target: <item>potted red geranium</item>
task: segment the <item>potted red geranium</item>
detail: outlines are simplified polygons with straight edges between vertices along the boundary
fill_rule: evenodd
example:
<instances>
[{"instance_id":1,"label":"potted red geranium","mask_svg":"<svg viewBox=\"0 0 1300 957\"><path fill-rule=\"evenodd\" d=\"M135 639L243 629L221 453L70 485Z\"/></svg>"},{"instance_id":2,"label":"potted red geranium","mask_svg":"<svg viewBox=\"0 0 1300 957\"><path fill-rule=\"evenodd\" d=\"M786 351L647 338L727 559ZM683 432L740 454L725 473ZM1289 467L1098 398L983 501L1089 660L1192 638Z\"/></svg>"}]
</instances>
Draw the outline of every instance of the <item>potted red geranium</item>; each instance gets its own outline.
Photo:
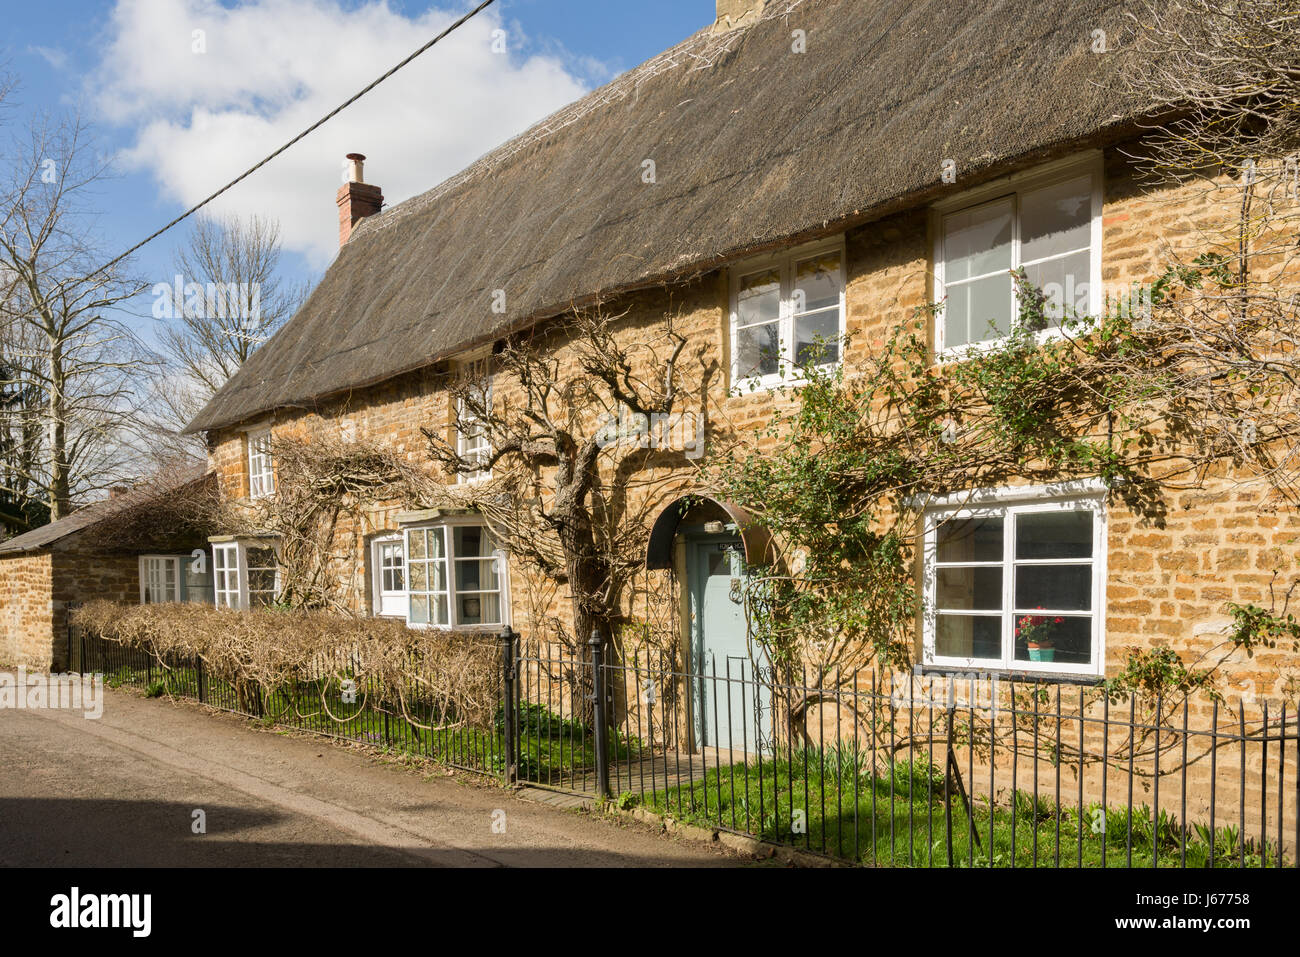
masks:
<instances>
[{"instance_id":1,"label":"potted red geranium","mask_svg":"<svg viewBox=\"0 0 1300 957\"><path fill-rule=\"evenodd\" d=\"M1015 632L1017 640L1024 640L1030 661L1039 662L1053 662L1055 652L1054 633L1064 620L1060 617L1049 618L1045 615L1027 614L1017 620ZM1038 606L1034 611L1043 611L1042 607Z\"/></svg>"}]
</instances>

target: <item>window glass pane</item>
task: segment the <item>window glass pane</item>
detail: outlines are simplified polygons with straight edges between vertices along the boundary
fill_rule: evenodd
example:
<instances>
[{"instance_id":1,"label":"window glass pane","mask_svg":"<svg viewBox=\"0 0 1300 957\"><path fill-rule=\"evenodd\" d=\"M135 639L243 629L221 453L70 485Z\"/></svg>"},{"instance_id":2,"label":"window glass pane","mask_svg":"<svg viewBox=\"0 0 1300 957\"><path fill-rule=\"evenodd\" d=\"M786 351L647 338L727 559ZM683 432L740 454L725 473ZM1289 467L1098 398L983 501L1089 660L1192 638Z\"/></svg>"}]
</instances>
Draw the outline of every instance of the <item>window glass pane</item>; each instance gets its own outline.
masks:
<instances>
[{"instance_id":1,"label":"window glass pane","mask_svg":"<svg viewBox=\"0 0 1300 957\"><path fill-rule=\"evenodd\" d=\"M424 562L412 562L410 566L410 586L412 591L427 591L429 578L428 568L428 564Z\"/></svg>"},{"instance_id":2,"label":"window glass pane","mask_svg":"<svg viewBox=\"0 0 1300 957\"><path fill-rule=\"evenodd\" d=\"M745 277L740 280L737 301L738 324L742 326L776 320L780 314L780 273L776 270L770 270Z\"/></svg>"},{"instance_id":3,"label":"window glass pane","mask_svg":"<svg viewBox=\"0 0 1300 957\"><path fill-rule=\"evenodd\" d=\"M430 624L429 611L429 597L425 595L418 595L412 594L410 598L410 621L414 624Z\"/></svg>"},{"instance_id":4,"label":"window glass pane","mask_svg":"<svg viewBox=\"0 0 1300 957\"><path fill-rule=\"evenodd\" d=\"M976 518L953 519L944 522L937 528L937 561L942 562L982 562L1003 560L1003 517L982 517Z\"/></svg>"},{"instance_id":5,"label":"window glass pane","mask_svg":"<svg viewBox=\"0 0 1300 957\"><path fill-rule=\"evenodd\" d=\"M935 654L946 657L994 659L1001 659L1001 616L980 616L939 614L937 619Z\"/></svg>"},{"instance_id":6,"label":"window glass pane","mask_svg":"<svg viewBox=\"0 0 1300 957\"><path fill-rule=\"evenodd\" d=\"M1059 328L1064 317L1077 318L1089 315L1090 252L1085 250L1070 255L1025 267L1026 276L1030 284L1041 291L1046 298L1044 305L1044 318L1048 320L1039 328Z\"/></svg>"},{"instance_id":7,"label":"window glass pane","mask_svg":"<svg viewBox=\"0 0 1300 957\"><path fill-rule=\"evenodd\" d=\"M779 368L780 343L779 332L779 323L774 322L769 324L738 329L736 333L736 365L738 378L748 378L775 374Z\"/></svg>"},{"instance_id":8,"label":"window glass pane","mask_svg":"<svg viewBox=\"0 0 1300 957\"><path fill-rule=\"evenodd\" d=\"M434 527L425 530L427 539L428 552L428 556L433 559L441 559L446 557L446 541L444 535L444 529L441 527Z\"/></svg>"},{"instance_id":9,"label":"window glass pane","mask_svg":"<svg viewBox=\"0 0 1300 957\"><path fill-rule=\"evenodd\" d=\"M1091 610L1092 565L1018 565L1015 574L1015 605L1018 610L1048 609L1053 611L1076 610Z\"/></svg>"},{"instance_id":10,"label":"window glass pane","mask_svg":"<svg viewBox=\"0 0 1300 957\"><path fill-rule=\"evenodd\" d=\"M794 313L810 312L831 307L838 309L840 302L840 253L834 252L801 262L796 265L793 296Z\"/></svg>"},{"instance_id":11,"label":"window glass pane","mask_svg":"<svg viewBox=\"0 0 1300 957\"><path fill-rule=\"evenodd\" d=\"M1020 513L1016 517L1016 542L1015 553L1017 559L1052 559L1091 558L1093 551L1094 510L1088 509L1070 509L1061 511Z\"/></svg>"},{"instance_id":12,"label":"window glass pane","mask_svg":"<svg viewBox=\"0 0 1300 957\"><path fill-rule=\"evenodd\" d=\"M410 556L412 560L424 559L427 555L427 547L425 534L425 530L421 529L415 529L408 533L409 540Z\"/></svg>"},{"instance_id":13,"label":"window glass pane","mask_svg":"<svg viewBox=\"0 0 1300 957\"><path fill-rule=\"evenodd\" d=\"M836 363L839 359L840 311L836 309L798 317L794 320L795 344L795 362L799 365L823 365Z\"/></svg>"},{"instance_id":14,"label":"window glass pane","mask_svg":"<svg viewBox=\"0 0 1300 957\"><path fill-rule=\"evenodd\" d=\"M1009 199L952 214L944 218L944 281L950 283L981 275L1010 270L1012 266L1012 204Z\"/></svg>"},{"instance_id":15,"label":"window glass pane","mask_svg":"<svg viewBox=\"0 0 1300 957\"><path fill-rule=\"evenodd\" d=\"M1091 616L1037 616L1021 615L1016 619L1015 661L1051 662L1070 664L1091 664L1092 622ZM1035 638L1041 647L1034 649L1028 647L1030 638Z\"/></svg>"},{"instance_id":16,"label":"window glass pane","mask_svg":"<svg viewBox=\"0 0 1300 957\"><path fill-rule=\"evenodd\" d=\"M975 609L980 610L999 610L1002 606L1002 567L975 567L971 568L940 568L937 573L937 583L936 604L938 609L945 610Z\"/></svg>"},{"instance_id":17,"label":"window glass pane","mask_svg":"<svg viewBox=\"0 0 1300 957\"><path fill-rule=\"evenodd\" d=\"M1001 338L1009 333L1011 326L1013 299L1013 281L1010 273L989 276L969 283L946 286L946 301L943 306L942 317L945 332L944 339L945 349Z\"/></svg>"},{"instance_id":18,"label":"window glass pane","mask_svg":"<svg viewBox=\"0 0 1300 957\"><path fill-rule=\"evenodd\" d=\"M490 539L485 529L479 526L456 526L453 531L453 540L454 554L456 558L490 555L492 550Z\"/></svg>"},{"instance_id":19,"label":"window glass pane","mask_svg":"<svg viewBox=\"0 0 1300 957\"><path fill-rule=\"evenodd\" d=\"M456 561L456 587L458 591L499 590L499 583L497 573L497 561L493 558L471 561Z\"/></svg>"},{"instance_id":20,"label":"window glass pane","mask_svg":"<svg viewBox=\"0 0 1300 957\"><path fill-rule=\"evenodd\" d=\"M502 623L500 595L493 593L484 593L471 595L459 595L457 599L458 605L458 625L493 625Z\"/></svg>"},{"instance_id":21,"label":"window glass pane","mask_svg":"<svg viewBox=\"0 0 1300 957\"><path fill-rule=\"evenodd\" d=\"M1089 247L1091 238L1091 176L1085 176L1023 194L1021 198L1021 262L1027 262Z\"/></svg>"}]
</instances>

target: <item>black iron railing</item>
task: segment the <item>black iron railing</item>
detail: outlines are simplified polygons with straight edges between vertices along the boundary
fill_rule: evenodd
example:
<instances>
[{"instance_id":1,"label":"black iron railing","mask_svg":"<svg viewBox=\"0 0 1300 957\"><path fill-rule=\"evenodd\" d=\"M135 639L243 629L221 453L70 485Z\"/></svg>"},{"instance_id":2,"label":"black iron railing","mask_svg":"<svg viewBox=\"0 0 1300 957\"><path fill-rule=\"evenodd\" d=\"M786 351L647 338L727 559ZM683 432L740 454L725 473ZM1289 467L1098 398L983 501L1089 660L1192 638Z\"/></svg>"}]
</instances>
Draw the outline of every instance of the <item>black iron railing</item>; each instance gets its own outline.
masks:
<instances>
[{"instance_id":1,"label":"black iron railing","mask_svg":"<svg viewBox=\"0 0 1300 957\"><path fill-rule=\"evenodd\" d=\"M709 661L703 669L683 670L668 651L618 650L596 637L583 648L525 642L507 628L500 637L499 702L491 717L471 717L421 695L418 681L396 690L371 683L346 650L303 670L294 680L271 690L206 673L203 662L155 655L92 635L78 638L80 670L266 721L435 759L450 766L498 776L508 785L540 786L644 808L679 822L747 835L869 865L940 867L1294 867L1300 842L1300 743L1295 705L1109 695L1095 686L1010 681L992 676L929 676L867 673L779 674L746 660Z\"/></svg>"}]
</instances>

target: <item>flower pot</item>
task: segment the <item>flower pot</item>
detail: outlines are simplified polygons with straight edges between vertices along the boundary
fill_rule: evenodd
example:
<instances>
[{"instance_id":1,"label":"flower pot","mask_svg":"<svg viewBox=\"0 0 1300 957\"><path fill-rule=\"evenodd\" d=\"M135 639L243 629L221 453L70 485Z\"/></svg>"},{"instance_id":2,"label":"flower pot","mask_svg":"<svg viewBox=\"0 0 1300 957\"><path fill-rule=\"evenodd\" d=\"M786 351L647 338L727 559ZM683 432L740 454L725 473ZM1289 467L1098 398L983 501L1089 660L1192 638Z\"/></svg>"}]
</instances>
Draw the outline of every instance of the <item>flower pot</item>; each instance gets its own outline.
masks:
<instances>
[{"instance_id":1,"label":"flower pot","mask_svg":"<svg viewBox=\"0 0 1300 957\"><path fill-rule=\"evenodd\" d=\"M1054 647L1028 645L1029 660L1036 662L1050 662L1054 661Z\"/></svg>"}]
</instances>

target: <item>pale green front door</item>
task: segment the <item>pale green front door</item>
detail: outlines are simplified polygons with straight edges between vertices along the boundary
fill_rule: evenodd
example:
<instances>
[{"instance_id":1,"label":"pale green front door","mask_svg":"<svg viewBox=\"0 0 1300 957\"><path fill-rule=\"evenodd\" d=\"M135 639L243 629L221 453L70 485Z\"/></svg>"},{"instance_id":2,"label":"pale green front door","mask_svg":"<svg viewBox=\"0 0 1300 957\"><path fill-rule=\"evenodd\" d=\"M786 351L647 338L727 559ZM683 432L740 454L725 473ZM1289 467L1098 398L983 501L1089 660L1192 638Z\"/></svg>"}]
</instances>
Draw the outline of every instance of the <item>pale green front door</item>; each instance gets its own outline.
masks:
<instances>
[{"instance_id":1,"label":"pale green front door","mask_svg":"<svg viewBox=\"0 0 1300 957\"><path fill-rule=\"evenodd\" d=\"M693 695L697 741L698 745L750 752L759 751L770 735L770 695L761 685L761 652L747 640L748 623L744 603L746 573L742 546L738 537L712 536L687 540L687 568L691 591L690 610L692 625L692 672L696 675Z\"/></svg>"}]
</instances>

